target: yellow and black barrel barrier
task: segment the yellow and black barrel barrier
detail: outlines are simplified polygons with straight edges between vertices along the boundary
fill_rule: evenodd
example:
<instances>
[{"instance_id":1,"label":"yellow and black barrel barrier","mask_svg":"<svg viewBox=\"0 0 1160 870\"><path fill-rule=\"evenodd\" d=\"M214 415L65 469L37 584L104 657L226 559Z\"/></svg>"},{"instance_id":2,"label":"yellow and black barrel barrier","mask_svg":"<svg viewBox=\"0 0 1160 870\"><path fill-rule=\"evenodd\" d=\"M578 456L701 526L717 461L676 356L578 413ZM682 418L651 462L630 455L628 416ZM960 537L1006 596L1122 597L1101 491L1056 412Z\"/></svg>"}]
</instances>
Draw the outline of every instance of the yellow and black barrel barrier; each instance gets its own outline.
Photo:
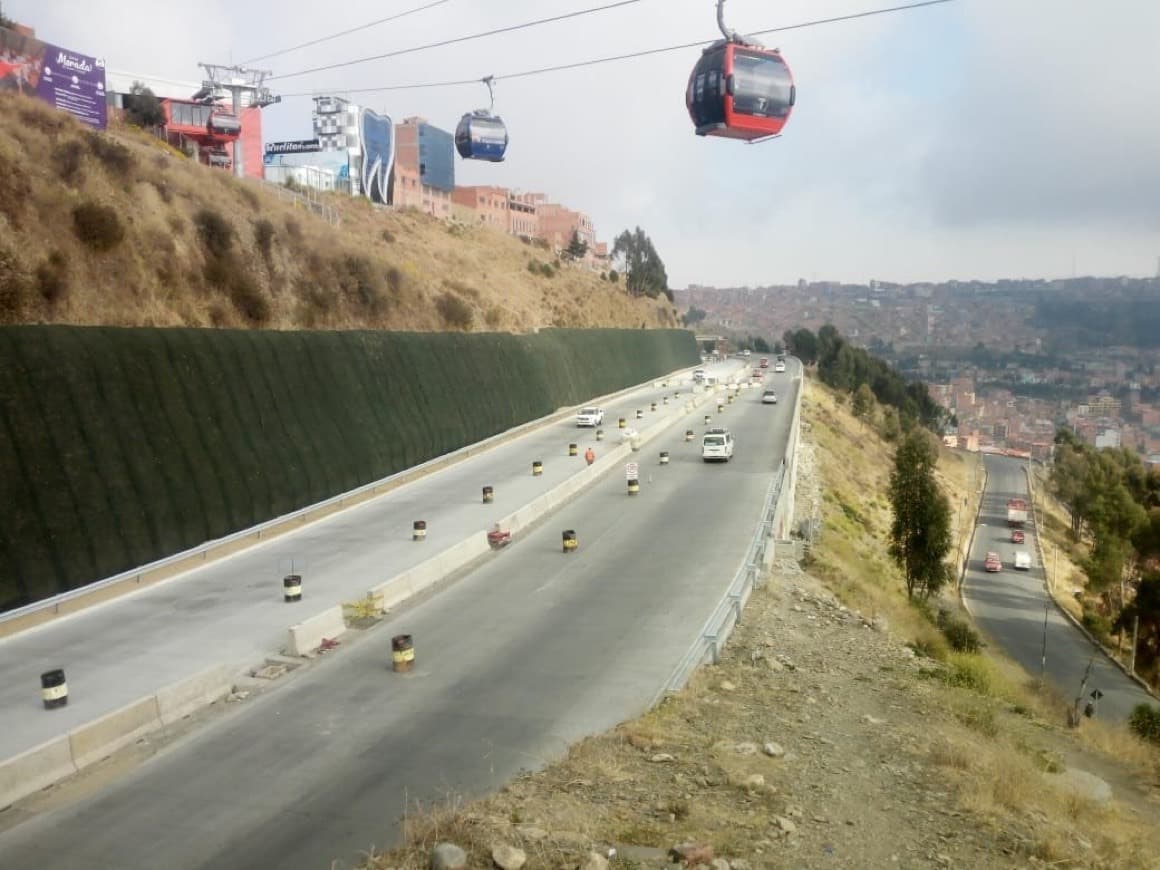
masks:
<instances>
[{"instance_id":1,"label":"yellow and black barrel barrier","mask_svg":"<svg viewBox=\"0 0 1160 870\"><path fill-rule=\"evenodd\" d=\"M64 670L59 668L46 671L41 674L41 691L43 704L45 709L52 709L66 706L68 702L68 688Z\"/></svg>"},{"instance_id":2,"label":"yellow and black barrel barrier","mask_svg":"<svg viewBox=\"0 0 1160 870\"><path fill-rule=\"evenodd\" d=\"M302 577L298 574L289 574L284 576L283 583L284 603L294 603L302 601Z\"/></svg>"},{"instance_id":3,"label":"yellow and black barrel barrier","mask_svg":"<svg viewBox=\"0 0 1160 870\"><path fill-rule=\"evenodd\" d=\"M408 672L412 670L415 658L412 635L407 634L400 634L391 638L393 671L398 672Z\"/></svg>"}]
</instances>

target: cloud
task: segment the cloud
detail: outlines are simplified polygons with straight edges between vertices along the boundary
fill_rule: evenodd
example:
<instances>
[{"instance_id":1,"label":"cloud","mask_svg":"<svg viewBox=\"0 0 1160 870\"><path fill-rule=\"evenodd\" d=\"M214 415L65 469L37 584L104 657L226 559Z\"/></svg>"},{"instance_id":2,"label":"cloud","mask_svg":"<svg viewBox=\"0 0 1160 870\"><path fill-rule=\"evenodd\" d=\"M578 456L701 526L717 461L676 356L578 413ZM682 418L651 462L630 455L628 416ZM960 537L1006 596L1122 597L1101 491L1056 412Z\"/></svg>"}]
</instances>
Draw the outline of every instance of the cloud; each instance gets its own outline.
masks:
<instances>
[{"instance_id":1,"label":"cloud","mask_svg":"<svg viewBox=\"0 0 1160 870\"><path fill-rule=\"evenodd\" d=\"M696 48L628 62L498 82L496 106L512 135L508 161L500 165L457 162L457 181L538 190L593 216L602 239L640 224L656 241L674 283L766 284L816 276L844 280L1056 275L1077 269L1109 273L1150 273L1160 250L1160 83L1154 52L1160 32L1160 4L1150 0L1095 4L1087 0L961 0L944 6L775 35L765 40L782 48L799 84L799 103L782 139L759 147L695 137L683 104L685 82L698 54ZM44 38L106 57L112 67L196 81L198 60L243 60L418 5L417 0L344 0L341 16L320 17L314 0L282 0L276 5L205 0L195 6L134 0L67 0L7 0L6 11L37 26ZM622 9L531 30L271 83L281 93L478 78L718 36L710 0L644 0ZM281 74L597 5L597 0L453 0L436 8L332 42L259 62ZM356 94L361 103L399 119L416 113L449 130L464 112L487 103L487 90L482 86ZM729 23L743 31L891 5L877 0L729 0ZM310 132L310 99L297 97L265 111L267 139L301 138Z\"/></svg>"}]
</instances>

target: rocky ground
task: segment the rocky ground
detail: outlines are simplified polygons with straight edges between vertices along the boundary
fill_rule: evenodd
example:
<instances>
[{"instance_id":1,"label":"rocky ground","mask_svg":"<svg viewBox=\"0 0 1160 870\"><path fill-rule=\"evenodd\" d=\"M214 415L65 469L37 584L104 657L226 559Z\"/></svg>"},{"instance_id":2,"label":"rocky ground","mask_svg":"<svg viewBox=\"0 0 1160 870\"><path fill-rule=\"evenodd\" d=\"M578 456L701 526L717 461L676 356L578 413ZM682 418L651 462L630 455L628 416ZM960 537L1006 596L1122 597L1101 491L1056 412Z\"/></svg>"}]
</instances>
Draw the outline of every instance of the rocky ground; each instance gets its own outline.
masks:
<instances>
[{"instance_id":1,"label":"rocky ground","mask_svg":"<svg viewBox=\"0 0 1160 870\"><path fill-rule=\"evenodd\" d=\"M839 480L857 477L836 456L865 438L827 397L811 387L806 415L814 432L800 455L799 517L819 504L825 532L810 554L787 547L748 606L719 666L702 668L687 688L640 719L577 745L564 760L514 781L500 793L475 804L436 807L407 821L407 847L371 859L372 868L454 867L555 868L710 866L714 868L953 867L1160 867L1156 770L1134 755L1135 770L1089 748L1056 722L1051 702L1031 697L993 661L951 653L930 638L929 624L899 600L887 608L878 589L872 614L860 612L859 573L881 563L883 545L871 515L881 504L864 483L843 492ZM852 511L862 517L862 533L851 532L833 518Z\"/></svg>"}]
</instances>

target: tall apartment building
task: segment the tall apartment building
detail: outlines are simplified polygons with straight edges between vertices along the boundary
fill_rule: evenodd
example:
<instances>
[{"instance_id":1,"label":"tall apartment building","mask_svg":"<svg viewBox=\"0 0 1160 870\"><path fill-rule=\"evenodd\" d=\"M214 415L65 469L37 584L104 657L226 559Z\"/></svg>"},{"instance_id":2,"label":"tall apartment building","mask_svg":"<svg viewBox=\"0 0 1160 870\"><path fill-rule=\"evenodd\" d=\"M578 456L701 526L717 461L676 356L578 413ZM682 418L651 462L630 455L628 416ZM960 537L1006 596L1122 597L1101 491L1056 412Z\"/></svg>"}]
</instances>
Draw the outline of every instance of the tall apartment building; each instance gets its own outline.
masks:
<instances>
[{"instance_id":1,"label":"tall apartment building","mask_svg":"<svg viewBox=\"0 0 1160 870\"><path fill-rule=\"evenodd\" d=\"M394 203L397 207L414 207L439 218L445 219L451 216L452 194L455 188L454 138L452 134L430 125L421 117L411 116L395 127L397 142L396 151Z\"/></svg>"}]
</instances>

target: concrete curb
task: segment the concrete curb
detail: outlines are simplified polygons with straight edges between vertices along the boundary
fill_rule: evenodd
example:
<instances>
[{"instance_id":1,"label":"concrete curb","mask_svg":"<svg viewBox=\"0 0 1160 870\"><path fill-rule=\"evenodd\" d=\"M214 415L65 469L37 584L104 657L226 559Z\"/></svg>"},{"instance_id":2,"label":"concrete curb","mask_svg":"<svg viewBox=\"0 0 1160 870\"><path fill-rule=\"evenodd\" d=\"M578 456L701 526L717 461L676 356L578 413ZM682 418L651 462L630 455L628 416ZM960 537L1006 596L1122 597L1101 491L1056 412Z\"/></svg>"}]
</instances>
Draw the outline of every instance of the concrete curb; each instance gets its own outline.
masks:
<instances>
[{"instance_id":1,"label":"concrete curb","mask_svg":"<svg viewBox=\"0 0 1160 870\"><path fill-rule=\"evenodd\" d=\"M224 665L216 665L202 672L82 725L65 734L15 756L0 762L0 808L6 807L89 767L144 736L171 725L201 708L228 695L233 687L234 669Z\"/></svg>"},{"instance_id":2,"label":"concrete curb","mask_svg":"<svg viewBox=\"0 0 1160 870\"><path fill-rule=\"evenodd\" d=\"M988 478L986 467L983 462L982 487L966 552L964 555L958 583L958 593L960 604L973 621L974 617L965 598L965 583L970 557L979 525Z\"/></svg>"},{"instance_id":3,"label":"concrete curb","mask_svg":"<svg viewBox=\"0 0 1160 870\"><path fill-rule=\"evenodd\" d=\"M1062 606L1052 593L1048 580L1047 565L1042 540L1040 514L1035 505L1033 495L1033 482L1025 465L1024 473L1027 478L1028 490L1032 497L1030 506L1035 529L1036 547L1043 572L1043 581L1045 594L1054 606L1075 628L1081 632L1093 647L1100 651L1102 655L1128 678L1145 690L1152 697L1160 700L1156 692L1148 683L1138 676L1129 672L1127 666L1122 663L1072 614Z\"/></svg>"},{"instance_id":4,"label":"concrete curb","mask_svg":"<svg viewBox=\"0 0 1160 870\"><path fill-rule=\"evenodd\" d=\"M551 424L571 417L580 406L570 406L550 415L530 421L422 464L283 516L154 562L0 615L0 639L19 633L163 581L326 518L343 510L362 504L430 474L447 468ZM657 387L669 380L691 372L694 367L690 366L594 399L584 404L600 404L621 398L640 390Z\"/></svg>"}]
</instances>

